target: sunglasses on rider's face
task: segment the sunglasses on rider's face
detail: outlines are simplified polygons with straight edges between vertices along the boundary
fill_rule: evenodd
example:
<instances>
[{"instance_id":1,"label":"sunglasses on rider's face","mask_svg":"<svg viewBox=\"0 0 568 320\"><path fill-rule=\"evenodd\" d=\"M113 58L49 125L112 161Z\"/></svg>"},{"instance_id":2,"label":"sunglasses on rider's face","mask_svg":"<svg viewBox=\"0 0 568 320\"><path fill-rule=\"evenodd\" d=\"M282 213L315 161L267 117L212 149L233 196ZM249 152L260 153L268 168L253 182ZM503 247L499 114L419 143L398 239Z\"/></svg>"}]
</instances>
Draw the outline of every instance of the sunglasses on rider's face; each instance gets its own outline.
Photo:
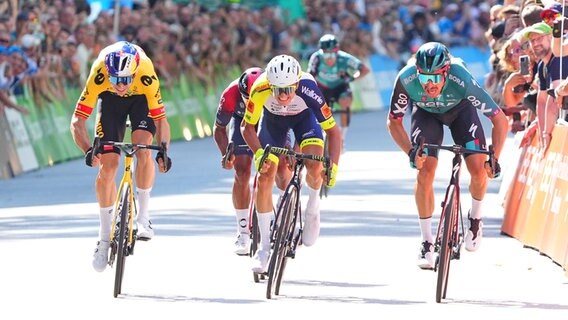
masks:
<instances>
[{"instance_id":1,"label":"sunglasses on rider's face","mask_svg":"<svg viewBox=\"0 0 568 320\"><path fill-rule=\"evenodd\" d=\"M445 78L443 74L428 74L418 73L418 78L420 83L425 84L429 82L430 80L433 84L437 84L442 82L444 78Z\"/></svg>"},{"instance_id":2,"label":"sunglasses on rider's face","mask_svg":"<svg viewBox=\"0 0 568 320\"><path fill-rule=\"evenodd\" d=\"M271 89L273 96L277 97L281 95L282 94L289 95L294 92L296 91L296 85L291 85L293 86L280 87L272 86Z\"/></svg>"},{"instance_id":3,"label":"sunglasses on rider's face","mask_svg":"<svg viewBox=\"0 0 568 320\"><path fill-rule=\"evenodd\" d=\"M121 77L109 76L109 81L114 85L122 84L127 85L133 82L133 76L123 77Z\"/></svg>"}]
</instances>

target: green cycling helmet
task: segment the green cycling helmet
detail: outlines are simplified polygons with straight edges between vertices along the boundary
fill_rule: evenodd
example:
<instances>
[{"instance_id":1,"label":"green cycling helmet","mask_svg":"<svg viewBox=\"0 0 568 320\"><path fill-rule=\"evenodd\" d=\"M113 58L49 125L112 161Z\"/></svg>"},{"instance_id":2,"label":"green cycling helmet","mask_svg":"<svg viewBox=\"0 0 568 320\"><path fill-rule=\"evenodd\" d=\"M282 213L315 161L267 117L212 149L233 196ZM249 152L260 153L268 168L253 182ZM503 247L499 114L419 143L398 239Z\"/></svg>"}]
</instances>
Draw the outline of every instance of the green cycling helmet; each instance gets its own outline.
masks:
<instances>
[{"instance_id":1,"label":"green cycling helmet","mask_svg":"<svg viewBox=\"0 0 568 320\"><path fill-rule=\"evenodd\" d=\"M416 57L416 66L419 72L424 73L428 73L432 74L441 69L450 65L450 56L449 51L446 46L438 42L429 42L420 46L416 52L415 59Z\"/></svg>"},{"instance_id":2,"label":"green cycling helmet","mask_svg":"<svg viewBox=\"0 0 568 320\"><path fill-rule=\"evenodd\" d=\"M320 38L319 43L320 49L325 50L331 50L339 47L339 44L336 37L332 34L325 34Z\"/></svg>"}]
</instances>

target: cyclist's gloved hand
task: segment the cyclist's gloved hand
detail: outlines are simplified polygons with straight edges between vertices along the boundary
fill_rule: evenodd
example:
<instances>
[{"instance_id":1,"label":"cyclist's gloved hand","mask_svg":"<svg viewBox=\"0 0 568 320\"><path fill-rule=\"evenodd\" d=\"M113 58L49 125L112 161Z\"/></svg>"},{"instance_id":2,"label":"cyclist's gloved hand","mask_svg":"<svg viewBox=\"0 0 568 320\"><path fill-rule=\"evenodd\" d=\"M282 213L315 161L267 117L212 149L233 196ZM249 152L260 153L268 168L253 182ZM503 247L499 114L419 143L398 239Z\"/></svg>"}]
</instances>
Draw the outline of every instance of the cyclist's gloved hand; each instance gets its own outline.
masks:
<instances>
[{"instance_id":1,"label":"cyclist's gloved hand","mask_svg":"<svg viewBox=\"0 0 568 320\"><path fill-rule=\"evenodd\" d=\"M488 172L489 176L493 178L497 178L499 177L501 172L501 168L497 158L495 158L495 168L492 167L490 161L486 161L485 163L485 167Z\"/></svg>"},{"instance_id":2,"label":"cyclist's gloved hand","mask_svg":"<svg viewBox=\"0 0 568 320\"><path fill-rule=\"evenodd\" d=\"M264 162L260 162L263 160L264 156L264 149L261 148L256 151L254 156L255 166L256 170L260 172L264 164ZM265 159L274 162L277 166L279 162L279 158L275 154L269 153Z\"/></svg>"},{"instance_id":3,"label":"cyclist's gloved hand","mask_svg":"<svg viewBox=\"0 0 568 320\"><path fill-rule=\"evenodd\" d=\"M85 162L87 166L92 167L93 165L92 160L93 162L93 157L94 157L101 152L95 152L97 153L93 154L93 150L92 147L88 147L90 148L86 151L84 158L85 158Z\"/></svg>"},{"instance_id":4,"label":"cyclist's gloved hand","mask_svg":"<svg viewBox=\"0 0 568 320\"><path fill-rule=\"evenodd\" d=\"M330 175L328 180L326 184L327 186L327 187L331 188L335 187L338 168L337 164L333 163L331 168L330 171Z\"/></svg>"},{"instance_id":5,"label":"cyclist's gloved hand","mask_svg":"<svg viewBox=\"0 0 568 320\"><path fill-rule=\"evenodd\" d=\"M167 163L165 165L165 169L164 173L169 171L170 170L172 165L172 161L170 157L168 155L167 159ZM159 166L159 159L162 159L162 161L164 157L164 153L162 151L158 151L155 159Z\"/></svg>"},{"instance_id":6,"label":"cyclist's gloved hand","mask_svg":"<svg viewBox=\"0 0 568 320\"><path fill-rule=\"evenodd\" d=\"M418 149L418 145L414 145L412 149L409 150L408 154L410 167L416 169L416 157Z\"/></svg>"}]
</instances>

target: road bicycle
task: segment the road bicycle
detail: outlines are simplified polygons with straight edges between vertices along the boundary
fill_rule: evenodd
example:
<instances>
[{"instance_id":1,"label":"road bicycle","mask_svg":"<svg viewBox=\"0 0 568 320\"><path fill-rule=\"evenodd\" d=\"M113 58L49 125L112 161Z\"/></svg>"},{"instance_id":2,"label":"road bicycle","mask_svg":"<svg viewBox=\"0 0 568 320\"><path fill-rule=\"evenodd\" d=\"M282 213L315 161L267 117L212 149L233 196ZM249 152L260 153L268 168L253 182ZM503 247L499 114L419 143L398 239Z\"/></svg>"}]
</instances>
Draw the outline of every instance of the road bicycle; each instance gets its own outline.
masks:
<instances>
[{"instance_id":1,"label":"road bicycle","mask_svg":"<svg viewBox=\"0 0 568 320\"><path fill-rule=\"evenodd\" d=\"M465 231L463 220L460 198L460 183L459 179L461 170L462 158L463 154L485 154L489 156L489 160L491 164L491 168L495 168L496 161L494 154L493 146L489 146L488 150L480 150L468 149L460 145L442 145L425 143L422 138L417 153L422 155L424 150L445 150L454 153L452 164L452 173L446 191L444 199L441 205L442 209L435 239L434 250L437 255L434 268L437 273L436 302L440 303L442 299L446 298L447 287L451 260L459 260L461 247L463 243Z\"/></svg>"},{"instance_id":2,"label":"road bicycle","mask_svg":"<svg viewBox=\"0 0 568 320\"><path fill-rule=\"evenodd\" d=\"M301 208L300 195L302 184L302 171L305 165L305 160L310 160L323 162L326 176L328 178L331 164L329 157L296 152L287 148L273 147L267 145L264 149L264 158L260 160L262 164L269 153L290 156L293 158L293 173L280 202L277 209L271 233L272 249L267 274L268 278L266 295L267 299L271 299L273 295L279 295L280 287L282 279L288 258L295 258L296 250L301 241L303 226L301 214Z\"/></svg>"},{"instance_id":3,"label":"road bicycle","mask_svg":"<svg viewBox=\"0 0 568 320\"><path fill-rule=\"evenodd\" d=\"M104 150L115 147L125 154L124 163L123 175L120 182L114 207L114 212L111 226L110 241L110 254L108 263L111 268L116 261L114 292L115 299L121 293L126 257L133 254L136 241L137 226L134 223L134 219L137 215L136 199L134 195L133 166L133 156L138 150L145 149L157 150L163 153L163 160L166 164L167 156L166 143L162 141L161 145L136 144L110 141L101 141L99 137L95 137L92 150ZM147 240L141 238L137 240Z\"/></svg>"},{"instance_id":4,"label":"road bicycle","mask_svg":"<svg viewBox=\"0 0 568 320\"><path fill-rule=\"evenodd\" d=\"M351 122L350 121L351 113L351 109L342 109L341 107L337 107L338 105L337 101L334 100L336 99L332 99L328 102L333 114L336 115L347 114L347 119L348 117L347 123ZM320 198L327 198L329 193L329 187L325 184L323 184L320 189ZM327 136L324 131L324 156L330 157L329 156L328 144L329 144ZM341 117L336 119L336 125L341 126ZM343 149L343 144L342 147Z\"/></svg>"}]
</instances>

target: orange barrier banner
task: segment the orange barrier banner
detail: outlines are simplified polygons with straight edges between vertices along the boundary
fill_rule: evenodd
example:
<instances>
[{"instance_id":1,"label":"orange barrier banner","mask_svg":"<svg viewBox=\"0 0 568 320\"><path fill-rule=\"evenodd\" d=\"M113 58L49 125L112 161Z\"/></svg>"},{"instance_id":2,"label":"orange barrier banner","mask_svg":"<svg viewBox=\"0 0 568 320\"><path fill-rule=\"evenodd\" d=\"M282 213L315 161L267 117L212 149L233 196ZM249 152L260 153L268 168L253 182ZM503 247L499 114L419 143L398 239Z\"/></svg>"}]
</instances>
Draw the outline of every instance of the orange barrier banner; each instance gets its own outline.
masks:
<instances>
[{"instance_id":1,"label":"orange barrier banner","mask_svg":"<svg viewBox=\"0 0 568 320\"><path fill-rule=\"evenodd\" d=\"M565 141L568 136L568 127L557 126L554 131L553 139L546 157L541 183L539 187L543 192L544 196L542 210L546 212L543 225L542 236L541 242L539 246L540 251L545 254L558 263L564 263L568 241L568 146L566 146ZM539 209L535 207L535 212Z\"/></svg>"},{"instance_id":2,"label":"orange barrier banner","mask_svg":"<svg viewBox=\"0 0 568 320\"><path fill-rule=\"evenodd\" d=\"M538 159L536 159L538 140L534 138L529 146L524 147L523 151L520 156L519 162L516 174L512 180L505 200L504 213L504 218L501 229L503 233L520 240L530 204L530 197L533 193L534 181L537 176Z\"/></svg>"}]
</instances>

